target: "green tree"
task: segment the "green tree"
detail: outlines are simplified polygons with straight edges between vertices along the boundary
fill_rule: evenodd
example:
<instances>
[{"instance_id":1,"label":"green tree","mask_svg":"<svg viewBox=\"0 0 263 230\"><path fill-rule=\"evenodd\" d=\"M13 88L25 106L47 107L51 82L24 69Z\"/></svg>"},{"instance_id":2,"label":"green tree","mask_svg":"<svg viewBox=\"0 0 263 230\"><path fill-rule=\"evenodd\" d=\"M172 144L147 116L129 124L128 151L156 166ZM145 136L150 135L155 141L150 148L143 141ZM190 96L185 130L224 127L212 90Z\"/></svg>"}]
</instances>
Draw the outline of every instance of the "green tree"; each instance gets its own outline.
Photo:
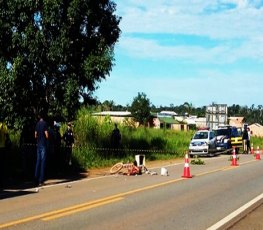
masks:
<instances>
[{"instance_id":1,"label":"green tree","mask_svg":"<svg viewBox=\"0 0 263 230\"><path fill-rule=\"evenodd\" d=\"M140 125L146 125L150 117L151 104L145 93L138 93L138 95L134 98L130 108L130 111L135 120L135 121L139 122Z\"/></svg>"},{"instance_id":2,"label":"green tree","mask_svg":"<svg viewBox=\"0 0 263 230\"><path fill-rule=\"evenodd\" d=\"M193 107L192 103L185 102L183 105L186 109L186 112L188 116L191 115L193 108Z\"/></svg>"},{"instance_id":3,"label":"green tree","mask_svg":"<svg viewBox=\"0 0 263 230\"><path fill-rule=\"evenodd\" d=\"M73 119L77 110L81 105L81 103L88 104L93 100L93 92L98 87L97 83L109 75L114 63L114 47L120 35L119 23L121 18L114 14L116 10L116 4L109 0L99 0L95 1L81 0L11 0L7 1L0 1L0 84L1 88L0 99L1 115L10 121L21 120L30 117L34 117L41 109L50 115L61 114L67 119Z\"/></svg>"},{"instance_id":4,"label":"green tree","mask_svg":"<svg viewBox=\"0 0 263 230\"><path fill-rule=\"evenodd\" d=\"M112 100L108 101L110 100L106 100L102 103L102 107L103 111L112 111L115 105L114 101Z\"/></svg>"},{"instance_id":5,"label":"green tree","mask_svg":"<svg viewBox=\"0 0 263 230\"><path fill-rule=\"evenodd\" d=\"M240 116L241 115L241 111L242 107L239 105L233 104L233 105L228 107L228 112L229 116Z\"/></svg>"}]
</instances>

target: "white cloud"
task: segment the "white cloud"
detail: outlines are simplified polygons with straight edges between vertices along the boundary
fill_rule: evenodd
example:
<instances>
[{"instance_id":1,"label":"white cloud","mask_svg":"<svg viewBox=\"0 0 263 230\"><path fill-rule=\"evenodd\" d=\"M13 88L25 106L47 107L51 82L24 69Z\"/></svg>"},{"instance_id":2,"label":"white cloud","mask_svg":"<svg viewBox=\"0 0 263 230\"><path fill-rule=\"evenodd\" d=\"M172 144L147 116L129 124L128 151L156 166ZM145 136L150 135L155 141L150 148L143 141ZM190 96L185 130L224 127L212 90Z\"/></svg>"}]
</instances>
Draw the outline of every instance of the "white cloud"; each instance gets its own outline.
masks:
<instances>
[{"instance_id":1,"label":"white cloud","mask_svg":"<svg viewBox=\"0 0 263 230\"><path fill-rule=\"evenodd\" d=\"M258 38L263 38L263 9L252 7L250 6L259 5L259 1L233 0L212 1L194 0L183 1L179 0L169 1L162 0L148 1L131 0L129 1L118 1L120 6L123 19L121 23L121 27L123 34L120 43L120 48L124 49L126 53L137 57L154 58L183 58L215 62L232 62L247 55L250 58L255 58L262 59L261 48L255 49L257 47L261 47L262 42L258 43ZM172 45L169 47L160 45L157 40L142 38L138 39L133 37L133 33L143 33L147 34L154 33L172 34L176 35L181 34L203 36L220 41L217 47L210 48L206 48L195 46L184 46ZM221 11L219 10L212 13L205 14L205 9L209 7L219 8L219 4L231 4L237 4L237 7ZM236 39L243 39L241 46L233 45Z\"/></svg>"},{"instance_id":2,"label":"white cloud","mask_svg":"<svg viewBox=\"0 0 263 230\"><path fill-rule=\"evenodd\" d=\"M240 7L226 11L220 11L209 14L205 14L204 10L211 5L211 1L183 1L180 0L176 1L169 1L170 5L164 4L168 1L140 1L140 7L128 3L122 6L125 9L122 12L123 19L121 25L121 27L124 33L140 32L145 33L177 33L203 35L209 36L214 38L249 37L253 34L262 33L262 20L263 18L262 9L248 7L244 7L246 1L229 1L227 3L236 2Z\"/></svg>"},{"instance_id":3,"label":"white cloud","mask_svg":"<svg viewBox=\"0 0 263 230\"><path fill-rule=\"evenodd\" d=\"M258 0L251 1L246 0L154 0L117 0L117 14L123 17L121 24L122 35L116 49L117 56L116 63L110 78L100 84L100 88L96 93L101 101L112 100L117 104L125 105L131 102L138 92L144 92L155 106L172 104L178 105L189 101L195 106L205 106L213 102L220 103L246 105L261 104L263 82L261 81L263 69L258 63L263 61L263 14L262 1ZM155 33L163 35L162 38L167 34L175 36L179 34L204 37L212 41L212 45L207 46L200 43L164 44L155 36L137 36L137 33L151 35ZM168 66L171 62L178 65L185 61L186 65L178 69ZM152 63L158 63L158 67L153 68ZM125 58L130 58L127 62Z\"/></svg>"},{"instance_id":4,"label":"white cloud","mask_svg":"<svg viewBox=\"0 0 263 230\"><path fill-rule=\"evenodd\" d=\"M128 56L139 58L162 60L172 59L176 59L199 62L212 63L231 63L243 58L250 58L259 60L263 60L263 36L261 37L256 37L249 40L240 45L232 45L232 43L222 42L222 44L214 47L206 48L198 46L190 46L184 45L172 46L163 46L158 43L158 41L146 39L132 38L128 37L122 38L121 42L119 45L119 49Z\"/></svg>"}]
</instances>

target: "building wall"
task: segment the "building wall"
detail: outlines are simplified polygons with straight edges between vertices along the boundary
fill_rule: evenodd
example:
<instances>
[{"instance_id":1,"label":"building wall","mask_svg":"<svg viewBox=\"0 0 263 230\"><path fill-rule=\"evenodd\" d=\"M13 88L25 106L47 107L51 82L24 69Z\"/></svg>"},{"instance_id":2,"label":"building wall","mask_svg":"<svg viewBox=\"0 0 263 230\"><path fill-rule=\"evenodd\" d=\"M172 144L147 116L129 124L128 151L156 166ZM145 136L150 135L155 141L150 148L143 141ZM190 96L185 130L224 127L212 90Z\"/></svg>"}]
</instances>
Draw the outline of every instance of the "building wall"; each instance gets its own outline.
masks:
<instances>
[{"instance_id":1,"label":"building wall","mask_svg":"<svg viewBox=\"0 0 263 230\"><path fill-rule=\"evenodd\" d=\"M172 129L180 131L188 131L189 129L188 125L186 124L173 124L172 127Z\"/></svg>"},{"instance_id":2,"label":"building wall","mask_svg":"<svg viewBox=\"0 0 263 230\"><path fill-rule=\"evenodd\" d=\"M198 128L203 128L207 127L207 125L206 118L204 117L200 118L196 118L195 120L196 126Z\"/></svg>"},{"instance_id":3,"label":"building wall","mask_svg":"<svg viewBox=\"0 0 263 230\"><path fill-rule=\"evenodd\" d=\"M252 132L252 136L263 137L263 126L259 124L256 123L248 126L251 132Z\"/></svg>"},{"instance_id":4,"label":"building wall","mask_svg":"<svg viewBox=\"0 0 263 230\"><path fill-rule=\"evenodd\" d=\"M241 128L243 127L243 123L244 117L229 117L229 125L234 126Z\"/></svg>"},{"instance_id":5,"label":"building wall","mask_svg":"<svg viewBox=\"0 0 263 230\"><path fill-rule=\"evenodd\" d=\"M212 129L213 129L219 126L220 125L226 125L228 121L227 119L228 115L227 105L225 104L213 104L206 107L206 117L207 123L206 125Z\"/></svg>"},{"instance_id":6,"label":"building wall","mask_svg":"<svg viewBox=\"0 0 263 230\"><path fill-rule=\"evenodd\" d=\"M168 124L169 128L174 130L187 131L189 130L187 129L189 129L187 124L183 124L177 123L179 124ZM157 129L163 128L162 127L164 124L160 122L161 121L157 118L153 118L153 127Z\"/></svg>"}]
</instances>

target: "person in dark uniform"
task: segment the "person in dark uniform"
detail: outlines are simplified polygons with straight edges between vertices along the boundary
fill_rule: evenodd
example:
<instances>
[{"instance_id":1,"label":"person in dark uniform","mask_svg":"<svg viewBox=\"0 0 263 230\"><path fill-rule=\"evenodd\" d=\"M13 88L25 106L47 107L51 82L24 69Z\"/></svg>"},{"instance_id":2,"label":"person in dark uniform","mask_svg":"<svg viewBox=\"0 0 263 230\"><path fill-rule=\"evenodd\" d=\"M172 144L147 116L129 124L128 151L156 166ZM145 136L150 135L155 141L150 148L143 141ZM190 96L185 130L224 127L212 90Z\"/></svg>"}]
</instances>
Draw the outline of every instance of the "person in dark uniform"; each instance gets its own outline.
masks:
<instances>
[{"instance_id":1,"label":"person in dark uniform","mask_svg":"<svg viewBox=\"0 0 263 230\"><path fill-rule=\"evenodd\" d=\"M35 179L37 184L36 185L42 186L44 182L45 169L46 163L47 148L48 134L48 130L47 123L44 121L43 116L44 115L39 115L39 120L35 128L35 137L37 140L37 159L35 171Z\"/></svg>"},{"instance_id":2,"label":"person in dark uniform","mask_svg":"<svg viewBox=\"0 0 263 230\"><path fill-rule=\"evenodd\" d=\"M6 170L6 139L8 134L7 127L5 123L6 122L0 121L0 189L2 189L4 185Z\"/></svg>"},{"instance_id":3,"label":"person in dark uniform","mask_svg":"<svg viewBox=\"0 0 263 230\"><path fill-rule=\"evenodd\" d=\"M113 148L118 149L121 141L121 134L119 129L118 128L116 122L114 125L115 127L112 132L111 136L111 140L112 146Z\"/></svg>"},{"instance_id":4,"label":"person in dark uniform","mask_svg":"<svg viewBox=\"0 0 263 230\"><path fill-rule=\"evenodd\" d=\"M248 154L248 140L249 138L247 128L245 128L242 135L243 145L243 152L244 154Z\"/></svg>"},{"instance_id":5,"label":"person in dark uniform","mask_svg":"<svg viewBox=\"0 0 263 230\"><path fill-rule=\"evenodd\" d=\"M65 154L66 159L66 163L67 165L71 165L72 163L72 148L74 145L74 136L72 128L72 124L69 122L67 126L67 130L65 132L63 136L63 139L66 145Z\"/></svg>"}]
</instances>

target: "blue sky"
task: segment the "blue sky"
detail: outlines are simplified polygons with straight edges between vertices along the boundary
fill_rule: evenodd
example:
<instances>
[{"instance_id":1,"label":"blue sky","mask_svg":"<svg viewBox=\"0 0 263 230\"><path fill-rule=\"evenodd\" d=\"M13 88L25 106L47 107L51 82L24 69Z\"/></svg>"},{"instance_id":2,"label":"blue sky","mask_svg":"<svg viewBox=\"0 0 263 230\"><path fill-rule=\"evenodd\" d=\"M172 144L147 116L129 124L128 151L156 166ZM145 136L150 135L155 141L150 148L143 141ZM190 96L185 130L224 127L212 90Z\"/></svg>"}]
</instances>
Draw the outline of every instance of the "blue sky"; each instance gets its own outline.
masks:
<instances>
[{"instance_id":1,"label":"blue sky","mask_svg":"<svg viewBox=\"0 0 263 230\"><path fill-rule=\"evenodd\" d=\"M115 65L110 75L106 80L99 83L99 88L94 94L99 101L112 100L115 104L130 105L139 92L144 92L154 106L180 105L186 102L191 103L195 107L204 106L214 103L231 105L238 104L242 106L263 105L263 4L263 0L115 0L117 7L117 15L123 17L120 26L122 34L115 48Z\"/></svg>"}]
</instances>

